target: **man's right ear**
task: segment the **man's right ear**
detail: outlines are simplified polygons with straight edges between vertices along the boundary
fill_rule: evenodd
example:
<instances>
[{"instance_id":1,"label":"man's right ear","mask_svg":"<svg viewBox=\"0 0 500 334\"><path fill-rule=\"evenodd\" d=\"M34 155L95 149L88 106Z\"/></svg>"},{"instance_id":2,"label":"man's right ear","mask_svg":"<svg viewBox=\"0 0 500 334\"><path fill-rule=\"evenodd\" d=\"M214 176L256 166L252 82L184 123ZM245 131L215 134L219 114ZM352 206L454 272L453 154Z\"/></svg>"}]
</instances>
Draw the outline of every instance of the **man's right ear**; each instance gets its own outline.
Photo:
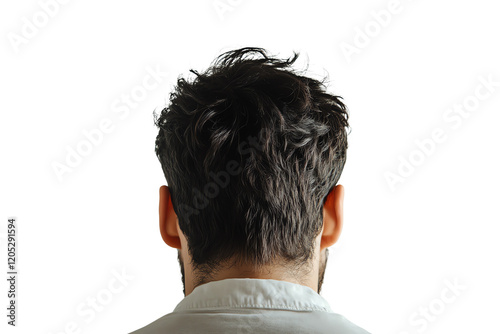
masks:
<instances>
[{"instance_id":1,"label":"man's right ear","mask_svg":"<svg viewBox=\"0 0 500 334\"><path fill-rule=\"evenodd\" d=\"M159 193L159 219L161 236L166 244L173 248L181 249L181 244L178 227L177 216L174 210L170 194L169 188L166 186L161 186Z\"/></svg>"}]
</instances>

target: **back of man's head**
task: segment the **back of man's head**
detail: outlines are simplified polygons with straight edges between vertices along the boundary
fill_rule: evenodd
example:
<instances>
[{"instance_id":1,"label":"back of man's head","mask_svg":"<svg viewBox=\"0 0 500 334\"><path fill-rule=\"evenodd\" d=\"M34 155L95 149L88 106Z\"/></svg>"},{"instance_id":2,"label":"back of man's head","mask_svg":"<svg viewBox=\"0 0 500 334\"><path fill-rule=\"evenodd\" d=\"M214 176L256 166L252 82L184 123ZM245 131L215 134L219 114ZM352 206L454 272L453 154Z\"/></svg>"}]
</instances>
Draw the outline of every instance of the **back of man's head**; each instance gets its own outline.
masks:
<instances>
[{"instance_id":1,"label":"back of man's head","mask_svg":"<svg viewBox=\"0 0 500 334\"><path fill-rule=\"evenodd\" d=\"M244 48L224 53L203 74L192 70L196 77L192 80L180 79L170 97L170 102L156 120L159 131L156 141L156 153L161 163L170 191L179 226L187 240L193 265L201 271L213 270L230 260L258 266L278 263L299 267L311 259L315 238L322 229L324 201L339 179L346 160L348 116L346 108L338 96L329 94L322 82L299 74L291 68L299 55L283 60L268 55L265 50L257 48Z\"/></svg>"}]
</instances>

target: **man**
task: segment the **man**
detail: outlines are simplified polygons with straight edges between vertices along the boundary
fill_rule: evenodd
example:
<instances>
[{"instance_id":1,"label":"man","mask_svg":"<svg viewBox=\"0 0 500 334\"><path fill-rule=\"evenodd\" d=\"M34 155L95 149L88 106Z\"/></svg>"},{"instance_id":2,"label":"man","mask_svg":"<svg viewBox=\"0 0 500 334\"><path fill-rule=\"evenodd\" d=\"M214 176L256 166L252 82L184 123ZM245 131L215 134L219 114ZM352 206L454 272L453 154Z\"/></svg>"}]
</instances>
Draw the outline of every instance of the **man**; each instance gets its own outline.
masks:
<instances>
[{"instance_id":1,"label":"man","mask_svg":"<svg viewBox=\"0 0 500 334\"><path fill-rule=\"evenodd\" d=\"M168 185L160 188L159 218L161 235L166 244L177 249L185 297L172 312L134 333L325 333L347 334L367 332L331 310L326 300L319 295L323 281L329 248L339 239L343 222L343 187L337 184L346 160L348 119L347 110L340 97L327 93L321 82L299 74L291 67L298 57L296 53L290 59L278 59L259 48L244 48L224 53L203 73L191 70L195 76L193 80L179 79L167 106L155 121L159 131L156 141L156 153L161 163Z\"/></svg>"}]
</instances>

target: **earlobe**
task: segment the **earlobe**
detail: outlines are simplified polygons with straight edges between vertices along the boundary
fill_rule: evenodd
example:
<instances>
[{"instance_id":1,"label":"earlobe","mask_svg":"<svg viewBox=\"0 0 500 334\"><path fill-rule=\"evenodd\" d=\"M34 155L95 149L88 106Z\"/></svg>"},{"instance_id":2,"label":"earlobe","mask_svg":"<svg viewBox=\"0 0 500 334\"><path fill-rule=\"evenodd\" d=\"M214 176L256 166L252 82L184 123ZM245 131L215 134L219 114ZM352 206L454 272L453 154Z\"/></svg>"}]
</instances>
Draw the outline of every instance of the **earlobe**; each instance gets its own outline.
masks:
<instances>
[{"instance_id":1,"label":"earlobe","mask_svg":"<svg viewBox=\"0 0 500 334\"><path fill-rule=\"evenodd\" d=\"M344 189L342 185L337 185L328 195L323 208L323 229L321 237L320 251L335 244L340 236L343 224L343 209Z\"/></svg>"},{"instance_id":2,"label":"earlobe","mask_svg":"<svg viewBox=\"0 0 500 334\"><path fill-rule=\"evenodd\" d=\"M166 244L173 248L180 249L181 247L181 243L177 227L177 216L174 210L168 186L161 186L159 193L159 214L160 232L163 239Z\"/></svg>"}]
</instances>

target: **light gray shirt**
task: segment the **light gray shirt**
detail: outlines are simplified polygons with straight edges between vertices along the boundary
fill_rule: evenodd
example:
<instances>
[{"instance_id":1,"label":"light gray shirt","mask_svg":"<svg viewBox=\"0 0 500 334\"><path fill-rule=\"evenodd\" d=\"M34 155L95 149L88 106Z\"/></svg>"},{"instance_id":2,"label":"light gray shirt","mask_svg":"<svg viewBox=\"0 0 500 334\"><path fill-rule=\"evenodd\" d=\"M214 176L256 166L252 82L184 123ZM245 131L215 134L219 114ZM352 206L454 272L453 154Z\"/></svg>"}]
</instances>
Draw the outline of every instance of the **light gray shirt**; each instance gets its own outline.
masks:
<instances>
[{"instance_id":1,"label":"light gray shirt","mask_svg":"<svg viewBox=\"0 0 500 334\"><path fill-rule=\"evenodd\" d=\"M170 334L185 333L232 333L236 334L251 333L293 334L297 333L368 334L368 332L352 323L344 317L332 312L327 301L311 288L301 285L283 281L264 279L225 279L204 284L197 287L177 305L173 312L162 317L141 329L133 332L133 334L151 334L166 333Z\"/></svg>"}]
</instances>

